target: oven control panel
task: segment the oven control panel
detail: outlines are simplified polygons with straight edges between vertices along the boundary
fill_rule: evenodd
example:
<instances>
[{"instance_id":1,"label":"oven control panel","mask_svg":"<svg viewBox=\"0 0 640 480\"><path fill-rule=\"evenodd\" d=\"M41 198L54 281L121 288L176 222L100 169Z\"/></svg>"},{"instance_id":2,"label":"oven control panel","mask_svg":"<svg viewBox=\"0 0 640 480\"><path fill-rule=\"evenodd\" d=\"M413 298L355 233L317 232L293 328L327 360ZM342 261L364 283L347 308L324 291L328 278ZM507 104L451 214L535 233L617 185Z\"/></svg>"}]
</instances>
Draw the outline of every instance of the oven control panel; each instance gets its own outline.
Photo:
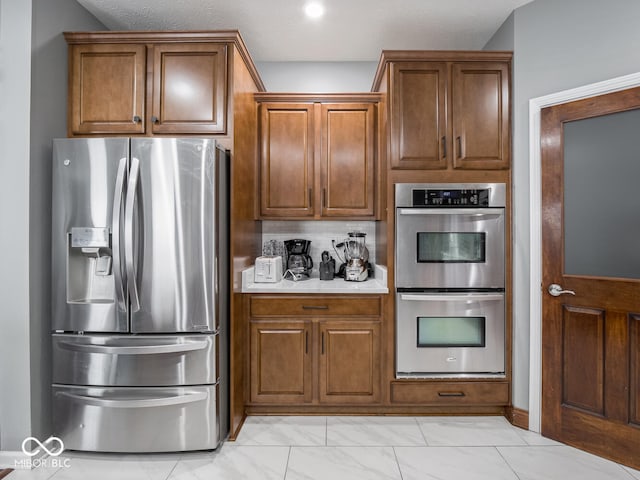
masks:
<instances>
[{"instance_id":1,"label":"oven control panel","mask_svg":"<svg viewBox=\"0 0 640 480\"><path fill-rule=\"evenodd\" d=\"M427 188L423 189L412 189L412 207L488 207L489 203L490 189L434 189Z\"/></svg>"}]
</instances>

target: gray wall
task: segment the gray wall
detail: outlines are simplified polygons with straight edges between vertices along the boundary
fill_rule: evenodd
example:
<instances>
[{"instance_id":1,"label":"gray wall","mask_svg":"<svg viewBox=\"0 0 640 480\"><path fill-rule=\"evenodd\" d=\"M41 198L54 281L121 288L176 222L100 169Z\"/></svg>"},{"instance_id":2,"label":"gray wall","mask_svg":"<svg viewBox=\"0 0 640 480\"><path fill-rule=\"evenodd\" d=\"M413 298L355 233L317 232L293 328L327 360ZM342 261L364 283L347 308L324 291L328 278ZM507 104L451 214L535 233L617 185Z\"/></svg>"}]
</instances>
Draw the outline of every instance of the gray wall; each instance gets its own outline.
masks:
<instances>
[{"instance_id":1,"label":"gray wall","mask_svg":"<svg viewBox=\"0 0 640 480\"><path fill-rule=\"evenodd\" d=\"M104 26L74 0L33 0L32 47L31 110L30 229L29 256L31 339L32 432L46 438L50 433L51 410L50 405L50 338L49 334L50 318L51 265L50 244L51 220L51 169L52 139L66 136L67 48L62 32L77 30L105 30Z\"/></svg>"},{"instance_id":2,"label":"gray wall","mask_svg":"<svg viewBox=\"0 0 640 480\"><path fill-rule=\"evenodd\" d=\"M0 352L0 450L20 450L21 441L30 434L45 439L51 431L49 314L50 310L51 154L51 140L66 135L67 48L61 32L69 30L104 30L104 26L74 0L2 0L0 51L7 52L0 65L0 77L7 78L7 88L2 90L4 108L0 112L3 136L0 140L0 176L3 180L0 190L0 215L4 232L11 232L11 236L3 234L0 241L0 264L3 268L0 278L0 303L3 307L0 329L3 333L3 344Z\"/></svg>"},{"instance_id":3,"label":"gray wall","mask_svg":"<svg viewBox=\"0 0 640 480\"><path fill-rule=\"evenodd\" d=\"M640 3L636 0L610 0L606 2L599 0L537 0L514 11L488 44L487 49L514 49L513 143L514 215L515 220L514 243L514 310L515 334L513 403L515 407L528 409L529 338L529 154L528 103L529 99L640 71L640 30L637 25L640 14Z\"/></svg>"},{"instance_id":4,"label":"gray wall","mask_svg":"<svg viewBox=\"0 0 640 480\"><path fill-rule=\"evenodd\" d=\"M21 442L31 430L30 406L29 307L29 236L29 130L31 31L31 0L1 0L0 5L0 143L0 218L2 232L0 236L0 329L2 341L0 348L0 450L19 450Z\"/></svg>"},{"instance_id":5,"label":"gray wall","mask_svg":"<svg viewBox=\"0 0 640 480\"><path fill-rule=\"evenodd\" d=\"M256 66L268 92L320 92L324 93L347 92L370 92L377 66L377 62L256 62Z\"/></svg>"}]
</instances>

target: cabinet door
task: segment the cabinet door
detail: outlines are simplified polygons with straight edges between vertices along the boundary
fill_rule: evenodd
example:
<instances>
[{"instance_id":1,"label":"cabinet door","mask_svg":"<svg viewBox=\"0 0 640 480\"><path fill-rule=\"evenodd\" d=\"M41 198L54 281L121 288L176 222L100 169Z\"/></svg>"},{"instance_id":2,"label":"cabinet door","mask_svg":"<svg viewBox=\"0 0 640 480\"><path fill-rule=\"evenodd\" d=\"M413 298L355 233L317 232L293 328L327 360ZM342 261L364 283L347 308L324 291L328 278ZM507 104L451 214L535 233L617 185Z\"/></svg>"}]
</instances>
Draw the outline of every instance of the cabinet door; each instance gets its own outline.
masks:
<instances>
[{"instance_id":1,"label":"cabinet door","mask_svg":"<svg viewBox=\"0 0 640 480\"><path fill-rule=\"evenodd\" d=\"M320 401L324 403L374 403L380 401L380 326L378 322L358 321L343 322L339 321L328 321L320 324L320 374L319 389Z\"/></svg>"},{"instance_id":2,"label":"cabinet door","mask_svg":"<svg viewBox=\"0 0 640 480\"><path fill-rule=\"evenodd\" d=\"M313 197L314 167L314 137L313 104L263 103L260 107L260 148L261 216L266 217L301 217L314 215Z\"/></svg>"},{"instance_id":3,"label":"cabinet door","mask_svg":"<svg viewBox=\"0 0 640 480\"><path fill-rule=\"evenodd\" d=\"M269 322L258 321L252 321L250 328L250 396L252 402L273 403L300 403L310 401L312 393L311 384L311 352L310 347L311 323L306 321Z\"/></svg>"},{"instance_id":4,"label":"cabinet door","mask_svg":"<svg viewBox=\"0 0 640 480\"><path fill-rule=\"evenodd\" d=\"M448 152L447 143L447 63L431 62L399 62L393 64L390 104L391 116L389 120L391 136L391 157L390 161L392 169L446 169Z\"/></svg>"},{"instance_id":5,"label":"cabinet door","mask_svg":"<svg viewBox=\"0 0 640 480\"><path fill-rule=\"evenodd\" d=\"M510 153L509 67L507 63L479 62L452 64L452 117L454 148L453 168L470 169L501 169L509 167Z\"/></svg>"},{"instance_id":6,"label":"cabinet door","mask_svg":"<svg viewBox=\"0 0 640 480\"><path fill-rule=\"evenodd\" d=\"M146 49L145 45L125 44L96 44L94 45L74 45L70 47L69 84L69 134L144 134L146 59Z\"/></svg>"},{"instance_id":7,"label":"cabinet door","mask_svg":"<svg viewBox=\"0 0 640 480\"><path fill-rule=\"evenodd\" d=\"M151 131L157 134L222 134L226 132L226 46L219 44L158 44L153 46L154 56L153 106L151 120Z\"/></svg>"},{"instance_id":8,"label":"cabinet door","mask_svg":"<svg viewBox=\"0 0 640 480\"><path fill-rule=\"evenodd\" d=\"M374 216L375 105L364 104L321 104L322 133L321 154L321 182L322 188L321 215L338 217L351 216Z\"/></svg>"}]
</instances>

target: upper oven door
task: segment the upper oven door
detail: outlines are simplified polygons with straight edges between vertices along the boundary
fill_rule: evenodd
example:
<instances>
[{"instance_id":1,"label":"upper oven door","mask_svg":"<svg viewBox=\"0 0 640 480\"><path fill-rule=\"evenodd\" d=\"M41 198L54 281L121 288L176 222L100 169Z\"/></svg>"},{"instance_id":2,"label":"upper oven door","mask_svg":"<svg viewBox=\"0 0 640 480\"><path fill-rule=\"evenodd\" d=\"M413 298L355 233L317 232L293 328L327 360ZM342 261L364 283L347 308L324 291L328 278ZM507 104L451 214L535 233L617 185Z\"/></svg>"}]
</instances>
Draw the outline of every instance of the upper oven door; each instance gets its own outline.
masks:
<instances>
[{"instance_id":1,"label":"upper oven door","mask_svg":"<svg viewBox=\"0 0 640 480\"><path fill-rule=\"evenodd\" d=\"M505 229L504 208L396 208L396 288L461 288L470 289L493 288L505 288Z\"/></svg>"}]
</instances>

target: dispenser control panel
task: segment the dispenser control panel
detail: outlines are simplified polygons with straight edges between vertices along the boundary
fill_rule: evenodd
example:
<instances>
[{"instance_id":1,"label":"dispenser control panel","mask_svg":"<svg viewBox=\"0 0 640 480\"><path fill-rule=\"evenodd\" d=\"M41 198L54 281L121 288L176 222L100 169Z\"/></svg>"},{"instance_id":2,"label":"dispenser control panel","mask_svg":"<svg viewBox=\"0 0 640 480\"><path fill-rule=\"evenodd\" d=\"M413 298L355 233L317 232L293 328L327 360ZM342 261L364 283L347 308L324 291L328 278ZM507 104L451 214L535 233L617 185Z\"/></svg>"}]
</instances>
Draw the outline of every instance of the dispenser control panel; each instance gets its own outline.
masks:
<instances>
[{"instance_id":1,"label":"dispenser control panel","mask_svg":"<svg viewBox=\"0 0 640 480\"><path fill-rule=\"evenodd\" d=\"M103 247L107 248L110 246L109 241L109 228L107 227L100 228L86 227L71 227L71 246L78 248L99 248Z\"/></svg>"}]
</instances>

